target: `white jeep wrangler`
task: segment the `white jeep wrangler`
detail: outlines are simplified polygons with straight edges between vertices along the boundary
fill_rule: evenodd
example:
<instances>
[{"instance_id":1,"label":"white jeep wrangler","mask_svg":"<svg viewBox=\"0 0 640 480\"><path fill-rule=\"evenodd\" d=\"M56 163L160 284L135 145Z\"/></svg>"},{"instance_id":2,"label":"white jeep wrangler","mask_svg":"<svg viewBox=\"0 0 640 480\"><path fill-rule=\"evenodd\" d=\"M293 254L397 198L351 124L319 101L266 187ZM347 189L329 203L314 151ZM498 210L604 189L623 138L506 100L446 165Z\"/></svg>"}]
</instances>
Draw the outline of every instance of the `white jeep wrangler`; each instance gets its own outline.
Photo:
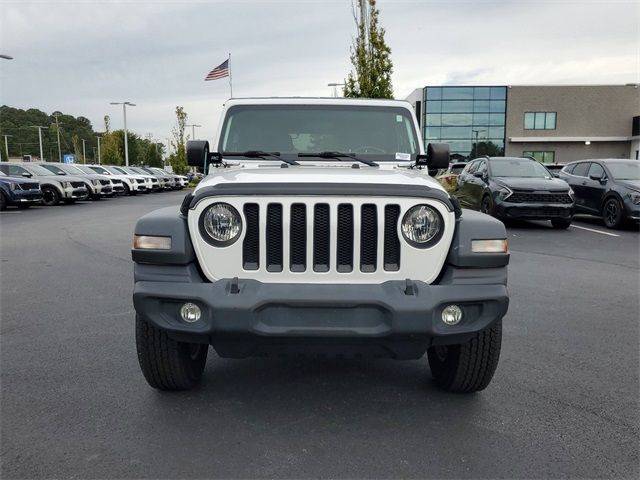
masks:
<instances>
[{"instance_id":1,"label":"white jeep wrangler","mask_svg":"<svg viewBox=\"0 0 640 480\"><path fill-rule=\"evenodd\" d=\"M479 212L463 210L430 175L449 164L448 145L430 143L425 154L414 113L407 102L382 100L273 98L230 100L225 105L213 153L205 140L188 142L188 163L209 173L193 192L186 196L181 206L152 211L137 222L134 239L136 335L139 364L148 383L157 389L174 390L190 388L201 378L210 344L221 357L239 358L268 355L347 355L417 359L427 353L434 381L448 392L473 392L487 387L498 364L501 341L501 321L508 308L507 277L508 252L504 224Z\"/></svg>"}]
</instances>

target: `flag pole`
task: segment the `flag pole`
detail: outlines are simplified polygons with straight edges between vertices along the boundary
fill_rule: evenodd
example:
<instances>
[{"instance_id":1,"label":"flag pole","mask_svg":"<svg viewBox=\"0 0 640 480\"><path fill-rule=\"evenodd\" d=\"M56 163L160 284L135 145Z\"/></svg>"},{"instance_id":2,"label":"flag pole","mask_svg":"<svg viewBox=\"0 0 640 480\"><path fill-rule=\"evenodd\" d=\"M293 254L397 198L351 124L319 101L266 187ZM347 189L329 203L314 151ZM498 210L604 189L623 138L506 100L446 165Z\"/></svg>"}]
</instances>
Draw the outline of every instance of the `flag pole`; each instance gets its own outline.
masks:
<instances>
[{"instance_id":1,"label":"flag pole","mask_svg":"<svg viewBox=\"0 0 640 480\"><path fill-rule=\"evenodd\" d=\"M228 63L229 71L229 75L230 93L232 99L233 97L232 78L231 65L231 55L229 52Z\"/></svg>"}]
</instances>

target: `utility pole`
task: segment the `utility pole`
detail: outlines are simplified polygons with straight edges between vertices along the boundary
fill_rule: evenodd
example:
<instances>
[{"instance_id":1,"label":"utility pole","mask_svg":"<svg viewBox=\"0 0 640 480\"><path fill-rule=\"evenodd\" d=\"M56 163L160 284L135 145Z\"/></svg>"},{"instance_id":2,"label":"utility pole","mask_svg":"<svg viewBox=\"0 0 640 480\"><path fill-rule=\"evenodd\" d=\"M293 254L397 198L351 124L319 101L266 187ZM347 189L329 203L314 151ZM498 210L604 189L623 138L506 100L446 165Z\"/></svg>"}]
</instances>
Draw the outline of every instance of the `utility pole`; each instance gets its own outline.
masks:
<instances>
[{"instance_id":1,"label":"utility pole","mask_svg":"<svg viewBox=\"0 0 640 480\"><path fill-rule=\"evenodd\" d=\"M93 158L93 163L95 163L96 155L96 147L92 147L93 153L92 160Z\"/></svg>"},{"instance_id":2,"label":"utility pole","mask_svg":"<svg viewBox=\"0 0 640 480\"><path fill-rule=\"evenodd\" d=\"M62 160L60 138L59 116L63 115L62 114L61 112L56 111L51 115L55 117L56 122L57 138L58 147L59 161L61 164Z\"/></svg>"},{"instance_id":3,"label":"utility pole","mask_svg":"<svg viewBox=\"0 0 640 480\"><path fill-rule=\"evenodd\" d=\"M191 140L195 140L195 128L198 127L198 128L203 126L201 125L196 124L193 124L189 125L185 125L185 127L191 127L192 129L192 136Z\"/></svg>"},{"instance_id":4,"label":"utility pole","mask_svg":"<svg viewBox=\"0 0 640 480\"><path fill-rule=\"evenodd\" d=\"M101 153L100 144L101 138L100 136L96 136L97 140L97 144L98 160L98 165L102 164L101 163Z\"/></svg>"},{"instance_id":5,"label":"utility pole","mask_svg":"<svg viewBox=\"0 0 640 480\"><path fill-rule=\"evenodd\" d=\"M137 106L130 102L127 101L123 102L109 102L113 105L123 105L124 129L124 137L125 159L125 164L128 168L129 164L128 151L128 139L126 117L126 106Z\"/></svg>"},{"instance_id":6,"label":"utility pole","mask_svg":"<svg viewBox=\"0 0 640 480\"><path fill-rule=\"evenodd\" d=\"M41 132L43 128L47 128L43 126L32 126L32 128L37 128L38 130L39 137L40 157L40 161L44 161L43 148L42 136Z\"/></svg>"},{"instance_id":7,"label":"utility pole","mask_svg":"<svg viewBox=\"0 0 640 480\"><path fill-rule=\"evenodd\" d=\"M86 152L85 139L80 139L82 140L83 156L83 164L86 164Z\"/></svg>"},{"instance_id":8,"label":"utility pole","mask_svg":"<svg viewBox=\"0 0 640 480\"><path fill-rule=\"evenodd\" d=\"M4 137L5 143L5 147L6 161L9 161L8 145L8 141L7 139L8 137L12 137L12 135L3 135Z\"/></svg>"}]
</instances>

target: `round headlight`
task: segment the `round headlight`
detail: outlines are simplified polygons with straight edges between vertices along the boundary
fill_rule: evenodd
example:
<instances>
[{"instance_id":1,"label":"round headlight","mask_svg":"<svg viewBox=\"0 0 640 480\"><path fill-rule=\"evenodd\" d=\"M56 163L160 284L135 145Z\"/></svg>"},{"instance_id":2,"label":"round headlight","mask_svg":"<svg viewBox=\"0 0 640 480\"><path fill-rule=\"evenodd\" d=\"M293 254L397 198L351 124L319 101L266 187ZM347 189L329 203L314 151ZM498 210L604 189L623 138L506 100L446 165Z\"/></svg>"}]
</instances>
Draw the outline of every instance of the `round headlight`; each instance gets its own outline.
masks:
<instances>
[{"instance_id":1,"label":"round headlight","mask_svg":"<svg viewBox=\"0 0 640 480\"><path fill-rule=\"evenodd\" d=\"M227 246L233 244L239 237L242 230L242 222L239 212L232 206L225 203L215 203L208 207L203 213L200 218L200 230L203 237L208 243L217 246Z\"/></svg>"},{"instance_id":2,"label":"round headlight","mask_svg":"<svg viewBox=\"0 0 640 480\"><path fill-rule=\"evenodd\" d=\"M401 228L405 240L411 245L418 248L426 248L436 243L442 235L444 226L442 217L436 209L427 205L416 205L407 211L403 218Z\"/></svg>"}]
</instances>

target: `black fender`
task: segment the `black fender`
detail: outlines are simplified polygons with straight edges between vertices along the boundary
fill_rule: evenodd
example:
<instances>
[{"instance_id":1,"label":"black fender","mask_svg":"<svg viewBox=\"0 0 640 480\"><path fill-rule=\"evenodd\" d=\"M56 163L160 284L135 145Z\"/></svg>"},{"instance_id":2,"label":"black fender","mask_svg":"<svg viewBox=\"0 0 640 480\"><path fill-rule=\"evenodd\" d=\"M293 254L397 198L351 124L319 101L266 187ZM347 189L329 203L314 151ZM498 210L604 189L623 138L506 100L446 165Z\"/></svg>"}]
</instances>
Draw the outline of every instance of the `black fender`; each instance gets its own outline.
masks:
<instances>
[{"instance_id":1,"label":"black fender","mask_svg":"<svg viewBox=\"0 0 640 480\"><path fill-rule=\"evenodd\" d=\"M189 233L186 217L181 214L178 206L172 206L153 211L140 218L136 224L134 231L135 235L142 235L171 237L171 248L167 250L148 250L132 249L132 260L137 263L173 265L185 265L195 261L195 254Z\"/></svg>"},{"instance_id":2,"label":"black fender","mask_svg":"<svg viewBox=\"0 0 640 480\"><path fill-rule=\"evenodd\" d=\"M472 240L507 239L506 229L503 223L498 219L474 210L462 209L462 214L456 221L456 227L447 258L446 263L457 267L480 268L490 268L507 266L509 262L509 253L472 253Z\"/></svg>"}]
</instances>

